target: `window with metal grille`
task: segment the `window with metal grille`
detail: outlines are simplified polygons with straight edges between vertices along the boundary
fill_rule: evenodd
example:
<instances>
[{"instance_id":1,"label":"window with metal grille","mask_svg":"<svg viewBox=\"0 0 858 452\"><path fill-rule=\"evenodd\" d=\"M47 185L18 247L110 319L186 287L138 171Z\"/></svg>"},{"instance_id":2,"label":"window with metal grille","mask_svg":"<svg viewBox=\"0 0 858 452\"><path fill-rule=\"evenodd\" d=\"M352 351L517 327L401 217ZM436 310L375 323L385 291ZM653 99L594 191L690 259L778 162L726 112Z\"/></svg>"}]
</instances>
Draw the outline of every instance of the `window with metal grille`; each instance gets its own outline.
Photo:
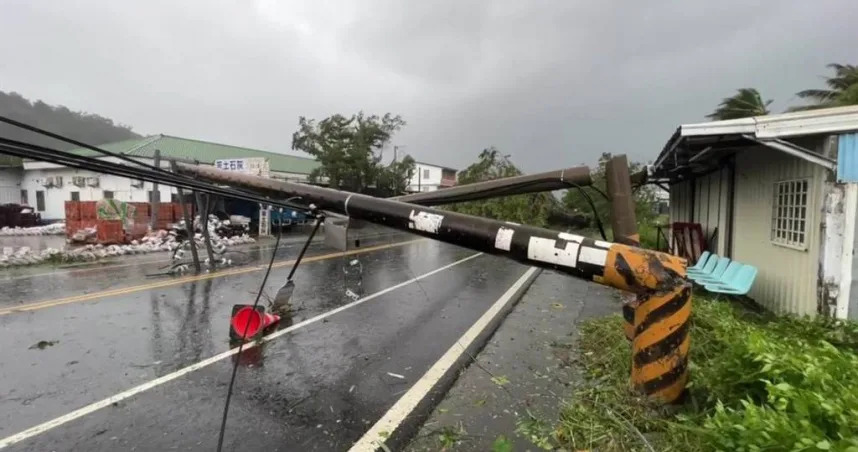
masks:
<instances>
[{"instance_id":1,"label":"window with metal grille","mask_svg":"<svg viewBox=\"0 0 858 452\"><path fill-rule=\"evenodd\" d=\"M804 250L807 248L807 228L808 194L809 179L798 179L776 182L774 187L771 234L771 241L777 244Z\"/></svg>"}]
</instances>

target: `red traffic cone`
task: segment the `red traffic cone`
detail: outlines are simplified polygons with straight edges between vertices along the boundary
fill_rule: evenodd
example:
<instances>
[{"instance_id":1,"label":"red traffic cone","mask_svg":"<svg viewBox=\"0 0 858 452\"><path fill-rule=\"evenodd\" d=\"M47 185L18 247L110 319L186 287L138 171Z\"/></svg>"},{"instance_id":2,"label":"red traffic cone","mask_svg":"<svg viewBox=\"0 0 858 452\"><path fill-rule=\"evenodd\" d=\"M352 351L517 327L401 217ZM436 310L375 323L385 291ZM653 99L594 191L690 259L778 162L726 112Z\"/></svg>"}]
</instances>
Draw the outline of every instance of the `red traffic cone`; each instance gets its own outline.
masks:
<instances>
[{"instance_id":1,"label":"red traffic cone","mask_svg":"<svg viewBox=\"0 0 858 452\"><path fill-rule=\"evenodd\" d=\"M257 306L255 310L252 305L234 305L230 322L230 338L233 340L245 340L254 339L265 330L276 324L280 321L280 316L273 314L265 313L265 308L261 306Z\"/></svg>"}]
</instances>

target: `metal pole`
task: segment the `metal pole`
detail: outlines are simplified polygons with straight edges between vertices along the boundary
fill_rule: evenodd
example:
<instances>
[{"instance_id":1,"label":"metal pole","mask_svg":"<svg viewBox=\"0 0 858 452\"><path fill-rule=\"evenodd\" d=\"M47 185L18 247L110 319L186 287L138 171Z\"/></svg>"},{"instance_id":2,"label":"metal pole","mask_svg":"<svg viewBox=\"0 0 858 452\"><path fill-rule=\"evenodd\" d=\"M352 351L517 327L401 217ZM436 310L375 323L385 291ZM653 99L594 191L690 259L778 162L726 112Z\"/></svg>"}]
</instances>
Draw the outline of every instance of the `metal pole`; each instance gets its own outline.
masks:
<instances>
[{"instance_id":1,"label":"metal pole","mask_svg":"<svg viewBox=\"0 0 858 452\"><path fill-rule=\"evenodd\" d=\"M157 226L157 217L160 200L160 196L157 182L153 182L152 189L152 193L150 197L150 230L154 231ZM160 168L160 150L156 148L153 152L153 165Z\"/></svg>"},{"instance_id":2,"label":"metal pole","mask_svg":"<svg viewBox=\"0 0 858 452\"><path fill-rule=\"evenodd\" d=\"M177 187L177 193L182 210L189 243L196 272L200 273L201 269L198 252L196 246L193 222L193 218L190 217L190 213L188 209L188 205L182 188ZM171 160L171 168L173 172L178 172L178 166L175 160Z\"/></svg>"},{"instance_id":3,"label":"metal pole","mask_svg":"<svg viewBox=\"0 0 858 452\"><path fill-rule=\"evenodd\" d=\"M216 265L208 227L209 204L210 198L208 195L204 195L198 192L195 192L196 202L200 213L202 229L202 234L209 262L208 266L211 271L215 269Z\"/></svg>"},{"instance_id":4,"label":"metal pole","mask_svg":"<svg viewBox=\"0 0 858 452\"><path fill-rule=\"evenodd\" d=\"M247 188L279 197L291 198L297 196L319 208L483 252L507 257L531 265L558 270L574 276L638 294L644 301L635 313L635 350L632 382L635 388L656 399L668 402L677 400L685 388L691 292L686 277L686 263L684 259L661 252L587 238L578 235L440 210L397 201L302 184L279 181L203 167L181 164L179 171L196 177Z\"/></svg>"}]
</instances>

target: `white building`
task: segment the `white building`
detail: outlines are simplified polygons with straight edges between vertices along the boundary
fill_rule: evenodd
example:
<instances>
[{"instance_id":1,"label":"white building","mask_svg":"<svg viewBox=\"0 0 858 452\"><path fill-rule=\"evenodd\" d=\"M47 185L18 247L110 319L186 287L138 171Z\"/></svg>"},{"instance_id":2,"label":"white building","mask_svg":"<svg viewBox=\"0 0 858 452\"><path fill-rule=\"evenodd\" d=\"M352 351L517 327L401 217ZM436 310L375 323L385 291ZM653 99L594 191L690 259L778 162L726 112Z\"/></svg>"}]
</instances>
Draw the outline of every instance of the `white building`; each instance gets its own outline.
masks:
<instances>
[{"instance_id":1,"label":"white building","mask_svg":"<svg viewBox=\"0 0 858 452\"><path fill-rule=\"evenodd\" d=\"M412 192L425 192L434 191L442 188L454 186L456 183L456 176L457 170L447 167L420 162L415 162L415 170L407 187L407 191Z\"/></svg>"},{"instance_id":2,"label":"white building","mask_svg":"<svg viewBox=\"0 0 858 452\"><path fill-rule=\"evenodd\" d=\"M35 207L45 221L64 220L66 200L88 201L112 198L124 201L144 202L149 201L153 187L151 183L83 170L79 170L45 162L24 160L22 166L0 167L0 203L9 202L22 203ZM156 149L160 152L162 160L161 167L169 168L166 159L212 165L221 160L248 159L266 159L271 178L303 181L318 164L313 159L163 135L155 135L147 137L106 144L98 147L113 152L123 154L136 160L150 164L154 163L152 158ZM175 188L159 185L159 200L175 202ZM85 149L76 149L71 152L117 163L125 163L114 157L104 157L93 151Z\"/></svg>"},{"instance_id":3,"label":"white building","mask_svg":"<svg viewBox=\"0 0 858 452\"><path fill-rule=\"evenodd\" d=\"M757 267L759 272L749 296L773 311L858 319L858 262L852 257L856 243L856 211L858 203L858 108L854 106L713 122L682 125L668 141L656 161L653 175L670 186L670 222L700 223L708 251Z\"/></svg>"}]
</instances>

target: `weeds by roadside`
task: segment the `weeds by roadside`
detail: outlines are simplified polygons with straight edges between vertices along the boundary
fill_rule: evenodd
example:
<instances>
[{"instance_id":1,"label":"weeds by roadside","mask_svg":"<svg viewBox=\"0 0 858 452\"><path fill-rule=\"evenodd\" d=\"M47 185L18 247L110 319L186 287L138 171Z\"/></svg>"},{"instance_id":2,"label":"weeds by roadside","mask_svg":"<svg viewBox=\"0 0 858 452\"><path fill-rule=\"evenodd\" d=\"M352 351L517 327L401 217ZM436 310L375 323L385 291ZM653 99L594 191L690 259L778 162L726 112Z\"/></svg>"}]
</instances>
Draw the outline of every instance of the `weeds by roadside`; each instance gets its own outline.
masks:
<instances>
[{"instance_id":1,"label":"weeds by roadside","mask_svg":"<svg viewBox=\"0 0 858 452\"><path fill-rule=\"evenodd\" d=\"M690 370L691 378L687 400L680 406L661 407L650 404L629 390L630 350L622 331L622 318L615 316L588 321L581 326L579 362L587 377L586 383L575 390L550 437L557 447L566 450L631 451L683 451L830 450L858 452L858 324L821 319L775 318L765 313L757 313L732 302L696 296L694 305Z\"/></svg>"}]
</instances>

